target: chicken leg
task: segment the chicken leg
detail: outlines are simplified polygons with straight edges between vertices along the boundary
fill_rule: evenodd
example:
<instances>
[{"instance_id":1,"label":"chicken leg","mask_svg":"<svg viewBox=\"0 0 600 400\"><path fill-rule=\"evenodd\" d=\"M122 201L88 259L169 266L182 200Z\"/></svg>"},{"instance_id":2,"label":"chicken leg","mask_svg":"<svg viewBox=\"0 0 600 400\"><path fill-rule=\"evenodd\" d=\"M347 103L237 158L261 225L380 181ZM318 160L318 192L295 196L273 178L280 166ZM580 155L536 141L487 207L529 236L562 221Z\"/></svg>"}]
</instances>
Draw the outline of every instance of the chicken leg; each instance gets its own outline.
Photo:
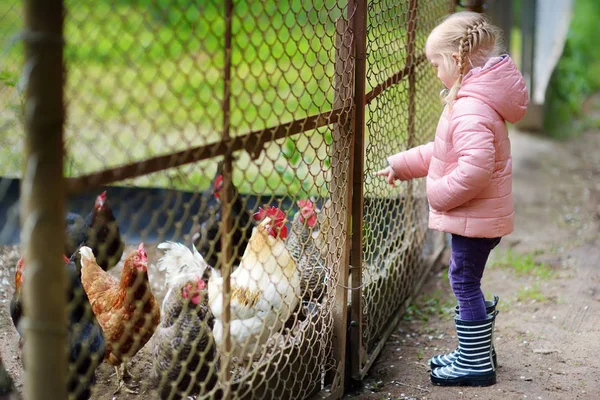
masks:
<instances>
[{"instance_id":1,"label":"chicken leg","mask_svg":"<svg viewBox=\"0 0 600 400\"><path fill-rule=\"evenodd\" d=\"M115 392L113 392L113 395L115 395L121 391L121 389L122 389L128 393L133 394L139 394L138 387L137 385L127 385L124 381L124 375L127 374L128 376L132 376L127 372L127 370L124 363L123 366L124 373L120 374L120 370L119 366L115 366L116 375L117 375L118 386Z\"/></svg>"},{"instance_id":2,"label":"chicken leg","mask_svg":"<svg viewBox=\"0 0 600 400\"><path fill-rule=\"evenodd\" d=\"M123 372L122 374L123 378L129 378L134 381L138 380L136 379L138 378L131 374L127 368L127 364L125 363L123 363Z\"/></svg>"}]
</instances>

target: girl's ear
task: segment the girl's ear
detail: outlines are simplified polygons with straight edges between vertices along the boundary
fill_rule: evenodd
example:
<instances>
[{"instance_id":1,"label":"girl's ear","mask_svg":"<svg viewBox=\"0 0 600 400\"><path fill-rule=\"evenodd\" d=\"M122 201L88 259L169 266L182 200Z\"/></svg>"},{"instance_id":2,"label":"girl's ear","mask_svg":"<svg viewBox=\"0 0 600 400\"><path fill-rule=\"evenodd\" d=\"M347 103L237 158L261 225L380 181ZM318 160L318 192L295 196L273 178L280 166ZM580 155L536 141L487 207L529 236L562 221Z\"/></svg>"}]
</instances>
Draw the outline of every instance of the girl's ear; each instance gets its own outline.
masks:
<instances>
[{"instance_id":1,"label":"girl's ear","mask_svg":"<svg viewBox=\"0 0 600 400\"><path fill-rule=\"evenodd\" d=\"M459 54L457 53L452 53L452 57L454 61L457 66L459 65Z\"/></svg>"}]
</instances>

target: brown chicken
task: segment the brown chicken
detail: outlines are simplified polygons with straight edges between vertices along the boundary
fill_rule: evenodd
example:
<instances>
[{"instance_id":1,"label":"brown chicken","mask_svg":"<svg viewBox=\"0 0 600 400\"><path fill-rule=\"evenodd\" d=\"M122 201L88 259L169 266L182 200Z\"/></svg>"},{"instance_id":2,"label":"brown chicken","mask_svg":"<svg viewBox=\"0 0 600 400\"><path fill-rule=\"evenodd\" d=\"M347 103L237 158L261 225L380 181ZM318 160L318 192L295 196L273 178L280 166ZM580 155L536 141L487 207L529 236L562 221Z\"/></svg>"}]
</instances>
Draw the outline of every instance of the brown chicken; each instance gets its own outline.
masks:
<instances>
[{"instance_id":1,"label":"brown chicken","mask_svg":"<svg viewBox=\"0 0 600 400\"><path fill-rule=\"evenodd\" d=\"M80 249L81 255L81 279L94 313L104 332L106 340L106 350L104 360L115 367L118 381L118 387L115 393L119 392L122 388L131 393L137 393L137 391L125 385L123 378L127 373L126 362L131 358L149 341L160 321L160 309L152 293L148 277L147 266L147 255L142 242L136 251L129 254L125 261L120 281L108 274L97 264L91 248L85 246ZM123 375L118 369L123 364Z\"/></svg>"}]
</instances>

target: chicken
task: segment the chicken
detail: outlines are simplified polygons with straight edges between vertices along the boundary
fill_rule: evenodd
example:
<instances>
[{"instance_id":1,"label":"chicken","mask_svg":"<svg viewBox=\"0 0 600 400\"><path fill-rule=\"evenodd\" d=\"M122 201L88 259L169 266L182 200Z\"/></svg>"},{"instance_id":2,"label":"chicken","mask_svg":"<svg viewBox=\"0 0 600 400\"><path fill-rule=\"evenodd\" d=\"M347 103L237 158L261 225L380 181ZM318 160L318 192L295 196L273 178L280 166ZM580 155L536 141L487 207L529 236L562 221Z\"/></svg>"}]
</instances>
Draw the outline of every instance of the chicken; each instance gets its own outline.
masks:
<instances>
[{"instance_id":1,"label":"chicken","mask_svg":"<svg viewBox=\"0 0 600 400\"><path fill-rule=\"evenodd\" d=\"M194 243L200 252L205 258L208 264L217 269L220 269L221 240L220 229L222 217L221 208L220 193L223 188L222 161L218 166L216 175L212 185L214 198L218 201L208 211L209 217L202 224L200 228L200 232L194 236ZM232 231L231 235L233 247L232 246L233 265L239 264L242 255L248 243L254 224L252 220L251 215L235 186L232 187L233 199L231 204L232 222Z\"/></svg>"},{"instance_id":2,"label":"chicken","mask_svg":"<svg viewBox=\"0 0 600 400\"><path fill-rule=\"evenodd\" d=\"M68 319L69 323L69 370L67 386L69 393L73 395L74 399L80 400L89 399L91 395L91 388L95 381L94 372L101 363L106 350L106 343L104 334L93 312L88 298L83 288L79 272L74 262L70 261L66 264L68 276L68 286L67 297L69 313Z\"/></svg>"},{"instance_id":3,"label":"chicken","mask_svg":"<svg viewBox=\"0 0 600 400\"><path fill-rule=\"evenodd\" d=\"M23 275L24 269L24 259L22 256L18 261L15 273L15 290L9 304L9 310L12 321L20 336L22 337L22 332L20 328L19 324L22 314L22 294L21 290L24 279ZM22 343L19 344L22 346Z\"/></svg>"},{"instance_id":4,"label":"chicken","mask_svg":"<svg viewBox=\"0 0 600 400\"><path fill-rule=\"evenodd\" d=\"M79 274L74 263L63 256L66 267L67 279L68 331L68 345L69 367L67 387L72 398L78 400L85 400L90 398L91 388L95 382L94 372L101 362L105 352L105 339L102 331L92 311L87 297L83 289ZM16 278L19 282L15 296L11 302L11 315L14 324L18 328L21 315L21 300L20 291L24 276L23 257L18 262ZM17 328L18 332L22 337L22 331Z\"/></svg>"},{"instance_id":5,"label":"chicken","mask_svg":"<svg viewBox=\"0 0 600 400\"><path fill-rule=\"evenodd\" d=\"M88 221L76 213L68 212L65 218L66 230L65 255L66 254L70 256L74 254L82 244L86 243L89 233L89 222L92 218L92 212L87 217Z\"/></svg>"},{"instance_id":6,"label":"chicken","mask_svg":"<svg viewBox=\"0 0 600 400\"><path fill-rule=\"evenodd\" d=\"M76 263L80 268L80 253L76 250L83 245L90 247L95 255L97 264L105 271L115 266L121 259L124 249L124 244L121 238L118 224L113 214L108 202L107 192L103 191L96 199L92 212L87 216L85 220L79 215L72 213L68 213L66 219L67 231L66 250L66 254L70 255L74 254Z\"/></svg>"},{"instance_id":7,"label":"chicken","mask_svg":"<svg viewBox=\"0 0 600 400\"><path fill-rule=\"evenodd\" d=\"M299 210L294 217L291 224L290 234L286 242L286 246L297 264L301 275L301 289L302 299L306 301L319 301L324 291L324 284L326 276L326 261L315 242L320 233L320 226L318 218L320 212L311 200L300 200L297 202Z\"/></svg>"},{"instance_id":8,"label":"chicken","mask_svg":"<svg viewBox=\"0 0 600 400\"><path fill-rule=\"evenodd\" d=\"M142 242L137 249L129 254L125 261L120 281L109 275L97 264L91 248L84 246L80 249L81 257L81 280L93 310L104 333L107 342L104 360L115 367L118 383L116 393L123 389L136 394L136 390L126 386L123 377L127 375L126 362L131 358L144 346L152 336L160 321L160 309L152 293L148 277L147 266L147 255ZM119 368L123 363L123 375L121 375Z\"/></svg>"},{"instance_id":9,"label":"chicken","mask_svg":"<svg viewBox=\"0 0 600 400\"><path fill-rule=\"evenodd\" d=\"M186 282L198 276L206 278L205 273L211 271L209 266L193 244L191 252L184 244L172 242L163 242L157 246L160 250L165 250L165 254L158 262L158 269L165 272L165 281L166 289L170 289L173 286L180 286L181 282Z\"/></svg>"},{"instance_id":10,"label":"chicken","mask_svg":"<svg viewBox=\"0 0 600 400\"><path fill-rule=\"evenodd\" d=\"M254 216L255 220L262 221L253 231L238 268L231 274L230 327L233 355L243 359L251 358L272 334L280 330L298 304L300 295L300 275L295 262L285 245L284 241L287 235L287 229L285 225L285 213L274 207L265 210L261 208ZM215 318L213 334L218 345L222 346L223 332L223 279L217 271L212 271L208 286L209 304Z\"/></svg>"},{"instance_id":11,"label":"chicken","mask_svg":"<svg viewBox=\"0 0 600 400\"><path fill-rule=\"evenodd\" d=\"M216 347L212 333L214 319L208 305L206 284L200 275L193 277L188 274L182 274L179 282L172 286L163 303L161 310L161 322L154 335L153 342L153 361L155 373L159 382L159 394L162 399L177 398L185 398L190 395L207 395L215 386L217 382L217 369L215 363Z\"/></svg>"}]
</instances>

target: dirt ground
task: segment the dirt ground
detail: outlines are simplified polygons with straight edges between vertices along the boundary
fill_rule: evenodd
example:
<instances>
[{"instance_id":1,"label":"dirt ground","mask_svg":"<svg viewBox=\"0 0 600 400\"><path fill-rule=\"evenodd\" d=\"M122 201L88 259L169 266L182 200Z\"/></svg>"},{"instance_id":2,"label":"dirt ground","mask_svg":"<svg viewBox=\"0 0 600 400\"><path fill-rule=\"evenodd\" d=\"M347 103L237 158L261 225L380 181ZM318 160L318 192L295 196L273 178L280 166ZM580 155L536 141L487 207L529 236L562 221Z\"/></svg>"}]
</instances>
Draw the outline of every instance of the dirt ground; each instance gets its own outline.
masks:
<instances>
[{"instance_id":1,"label":"dirt ground","mask_svg":"<svg viewBox=\"0 0 600 400\"><path fill-rule=\"evenodd\" d=\"M595 131L566 142L554 142L544 138L515 132L512 136L514 164L514 188L516 211L516 230L494 251L483 281L486 297L498 294L500 299L495 335L495 343L499 364L497 385L485 388L445 388L430 384L427 361L431 356L454 349L457 343L451 316L455 304L447 281L447 264L432 273L415 305L411 306L360 387L346 398L378 399L600 399L600 263L600 132Z\"/></svg>"}]
</instances>

